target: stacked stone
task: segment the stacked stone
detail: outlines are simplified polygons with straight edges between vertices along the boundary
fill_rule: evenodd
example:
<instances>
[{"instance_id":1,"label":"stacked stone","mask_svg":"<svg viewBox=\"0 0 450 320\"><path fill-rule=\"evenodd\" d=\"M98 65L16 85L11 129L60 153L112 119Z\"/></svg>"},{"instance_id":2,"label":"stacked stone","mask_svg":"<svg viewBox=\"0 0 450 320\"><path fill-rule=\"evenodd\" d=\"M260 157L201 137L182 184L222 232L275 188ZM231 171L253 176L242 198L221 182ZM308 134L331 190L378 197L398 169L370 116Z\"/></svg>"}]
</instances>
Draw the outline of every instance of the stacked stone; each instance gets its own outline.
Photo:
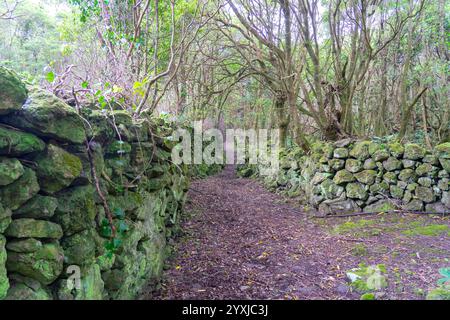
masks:
<instances>
[{"instance_id":1,"label":"stacked stone","mask_svg":"<svg viewBox=\"0 0 450 320\"><path fill-rule=\"evenodd\" d=\"M289 151L282 154L280 170L275 176L265 177L266 184L274 190L288 190L288 195L297 190L301 190L308 202L320 211L326 214L339 214L359 211L372 212L381 212L396 209L404 209L413 211L444 212L450 212L450 199L449 176L450 170L450 143L440 144L430 151L417 144L401 144L397 142L383 143L372 141L355 141L351 139L346 139L332 143L317 143L313 145L311 154L306 155ZM247 174L250 167L240 169Z\"/></svg>"},{"instance_id":2,"label":"stacked stone","mask_svg":"<svg viewBox=\"0 0 450 320\"><path fill-rule=\"evenodd\" d=\"M450 143L441 144L431 152L416 144L407 144L403 145L397 142L385 144L369 141L359 141L353 142L348 139L334 144L333 156L323 160L320 172L318 172L312 182L316 187L314 191L318 198L318 206L320 211L332 214L344 211L355 211L376 212L387 211L399 208L415 211L446 212L450 208L449 189L449 173L448 158L450 154ZM322 182L317 178L326 176Z\"/></svg>"},{"instance_id":3,"label":"stacked stone","mask_svg":"<svg viewBox=\"0 0 450 320\"><path fill-rule=\"evenodd\" d=\"M83 108L82 116L58 98L37 88L27 88L14 73L0 67L0 299L102 299L107 298L124 299L133 298L148 281L159 276L169 249L167 242L177 231L188 184L187 175L169 161L172 144L167 138L172 129L165 124L152 121L135 121L124 111L101 112ZM121 233L121 244L115 253L108 251L106 244L111 240L104 223L106 216L103 202L97 191L93 172L96 173L98 185L115 217L114 222L117 228L123 222L127 229ZM79 267L81 272L81 289L70 289L67 279L74 270L71 266ZM90 144L91 158L86 151L86 140ZM123 212L123 217L118 217L115 212Z\"/></svg>"}]
</instances>

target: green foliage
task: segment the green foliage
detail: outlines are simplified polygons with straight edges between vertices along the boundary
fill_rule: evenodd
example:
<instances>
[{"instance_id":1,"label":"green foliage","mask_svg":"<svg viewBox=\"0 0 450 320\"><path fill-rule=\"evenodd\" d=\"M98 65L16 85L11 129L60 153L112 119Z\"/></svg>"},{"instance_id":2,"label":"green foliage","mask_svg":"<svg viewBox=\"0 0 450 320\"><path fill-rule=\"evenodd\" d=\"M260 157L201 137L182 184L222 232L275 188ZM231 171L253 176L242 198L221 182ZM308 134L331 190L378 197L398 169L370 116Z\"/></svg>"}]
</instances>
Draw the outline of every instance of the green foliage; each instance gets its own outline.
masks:
<instances>
[{"instance_id":1,"label":"green foliage","mask_svg":"<svg viewBox=\"0 0 450 320\"><path fill-rule=\"evenodd\" d=\"M350 284L352 288L358 292L363 293L372 293L387 287L387 280L384 274L388 273L384 264L372 265L368 266L364 263L360 263L358 268L351 269L347 272L347 276L351 282Z\"/></svg>"},{"instance_id":2,"label":"green foliage","mask_svg":"<svg viewBox=\"0 0 450 320\"><path fill-rule=\"evenodd\" d=\"M114 218L115 235L113 235L112 227L108 219L104 218L101 223L100 232L101 236L110 239L105 244L105 248L107 251L107 257L111 258L115 252L119 249L123 242L123 239L127 231L129 231L129 227L125 220L125 211L121 208L115 208L112 213Z\"/></svg>"},{"instance_id":3,"label":"green foliage","mask_svg":"<svg viewBox=\"0 0 450 320\"><path fill-rule=\"evenodd\" d=\"M25 72L34 77L37 75L42 76L45 68L59 58L62 41L59 39L58 26L61 16L57 15L50 15L46 2L37 4L35 1L26 0L19 4L14 14L15 18L10 20L4 20L0 19L0 28L2 31L0 34L0 64L9 67L22 73ZM0 3L0 13L2 8Z\"/></svg>"},{"instance_id":4,"label":"green foliage","mask_svg":"<svg viewBox=\"0 0 450 320\"><path fill-rule=\"evenodd\" d=\"M439 279L437 283L440 285L446 284L446 283L450 284L450 268L441 268L440 270L439 268L439 273L444 277L440 279Z\"/></svg>"},{"instance_id":5,"label":"green foliage","mask_svg":"<svg viewBox=\"0 0 450 320\"><path fill-rule=\"evenodd\" d=\"M435 288L429 291L426 297L427 300L450 300L450 268L440 268L439 273L444 277L437 281L438 286Z\"/></svg>"},{"instance_id":6,"label":"green foliage","mask_svg":"<svg viewBox=\"0 0 450 320\"><path fill-rule=\"evenodd\" d=\"M81 13L79 18L81 22L86 22L90 17L94 16L98 16L101 12L100 1L102 1L107 5L109 1L107 0L75 0L69 0L69 4L70 3L78 7Z\"/></svg>"},{"instance_id":7,"label":"green foliage","mask_svg":"<svg viewBox=\"0 0 450 320\"><path fill-rule=\"evenodd\" d=\"M48 72L46 76L46 80L50 83L51 83L55 80L55 76L54 72Z\"/></svg>"},{"instance_id":8,"label":"green foliage","mask_svg":"<svg viewBox=\"0 0 450 320\"><path fill-rule=\"evenodd\" d=\"M450 229L447 225L441 224L429 224L431 225L419 226L418 226L408 230L406 230L403 232L405 235L412 236L422 235L427 236L438 236L447 233L450 237Z\"/></svg>"},{"instance_id":9,"label":"green foliage","mask_svg":"<svg viewBox=\"0 0 450 320\"><path fill-rule=\"evenodd\" d=\"M360 298L360 300L375 300L375 294L371 293L364 293L366 294L362 294Z\"/></svg>"}]
</instances>

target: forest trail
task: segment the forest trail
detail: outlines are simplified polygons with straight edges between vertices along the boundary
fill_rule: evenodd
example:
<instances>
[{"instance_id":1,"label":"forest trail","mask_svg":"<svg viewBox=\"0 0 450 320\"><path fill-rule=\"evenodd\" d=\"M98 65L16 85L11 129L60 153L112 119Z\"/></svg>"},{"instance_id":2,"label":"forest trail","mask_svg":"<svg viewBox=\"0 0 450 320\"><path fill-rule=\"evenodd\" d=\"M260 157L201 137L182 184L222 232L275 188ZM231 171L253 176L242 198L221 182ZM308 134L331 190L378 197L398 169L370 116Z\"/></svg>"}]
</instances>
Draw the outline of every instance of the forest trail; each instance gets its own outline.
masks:
<instances>
[{"instance_id":1,"label":"forest trail","mask_svg":"<svg viewBox=\"0 0 450 320\"><path fill-rule=\"evenodd\" d=\"M413 214L352 217L347 218L311 219L297 203L267 190L256 180L237 177L233 167L227 167L220 174L193 182L189 191L189 199L185 209L188 216L182 225L184 234L176 241L175 252L163 277L160 287L152 292L144 291L140 299L359 299L361 294L351 289L346 280L346 272L362 263L369 265L382 263L386 265L388 286L379 293L381 299L423 299L426 291L434 286L439 276L437 270L448 265L450 254L448 239L450 235L450 221L448 217L430 216L418 216Z\"/></svg>"},{"instance_id":2,"label":"forest trail","mask_svg":"<svg viewBox=\"0 0 450 320\"><path fill-rule=\"evenodd\" d=\"M190 205L197 213L183 225L187 238L178 245L176 258L171 269L166 272L164 287L158 298L169 299L299 299L335 298L346 294L344 287L336 284L336 267L345 248L333 238L321 231L319 227L305 220L305 216L297 209L283 202L283 198L268 191L257 181L236 177L234 168L228 166L223 172L215 176L193 182L190 191Z\"/></svg>"},{"instance_id":3,"label":"forest trail","mask_svg":"<svg viewBox=\"0 0 450 320\"><path fill-rule=\"evenodd\" d=\"M448 243L450 224L448 217L430 216L419 216L411 214L322 219L311 219L295 202L268 191L256 180L236 177L234 167L227 167L218 175L195 181L191 184L186 211L188 216L182 225L184 235L176 241L174 256L164 274L160 287L152 292L143 292L140 299L359 299L361 294L351 289L346 280L346 272L362 263L368 265L381 263L386 265L388 285L380 294L381 299L423 299L426 291L434 286L439 276L437 270L447 265L450 254Z\"/></svg>"}]
</instances>

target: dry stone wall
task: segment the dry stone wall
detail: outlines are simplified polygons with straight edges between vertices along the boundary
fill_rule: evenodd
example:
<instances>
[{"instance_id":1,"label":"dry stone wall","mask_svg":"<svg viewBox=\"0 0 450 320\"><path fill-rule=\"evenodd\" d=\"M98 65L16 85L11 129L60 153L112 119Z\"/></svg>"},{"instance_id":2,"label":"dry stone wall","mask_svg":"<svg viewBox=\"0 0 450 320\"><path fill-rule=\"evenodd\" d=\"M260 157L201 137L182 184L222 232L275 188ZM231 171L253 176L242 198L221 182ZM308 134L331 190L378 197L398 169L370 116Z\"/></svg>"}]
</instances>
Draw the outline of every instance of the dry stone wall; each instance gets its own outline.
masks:
<instances>
[{"instance_id":1,"label":"dry stone wall","mask_svg":"<svg viewBox=\"0 0 450 320\"><path fill-rule=\"evenodd\" d=\"M400 209L424 212L450 212L450 142L440 144L432 150L426 150L423 146L409 143L370 141L355 141L350 138L332 143L314 143L310 154L305 155L299 148L284 150L281 154L281 168L274 176L263 177L266 185L274 190L282 190L291 196L299 196L321 212L325 214L342 214L360 211L371 212L379 212ZM242 176L258 175L258 167L244 166L238 170Z\"/></svg>"},{"instance_id":2,"label":"dry stone wall","mask_svg":"<svg viewBox=\"0 0 450 320\"><path fill-rule=\"evenodd\" d=\"M83 108L81 114L53 95L37 88L27 88L14 73L0 67L0 299L132 299L150 280L158 278L171 247L167 245L178 231L180 217L188 186L187 168L172 165L169 158L173 142L165 138L173 131L167 123L147 120L134 121L125 111L105 112ZM112 229L105 210L111 211L117 236L112 239Z\"/></svg>"}]
</instances>

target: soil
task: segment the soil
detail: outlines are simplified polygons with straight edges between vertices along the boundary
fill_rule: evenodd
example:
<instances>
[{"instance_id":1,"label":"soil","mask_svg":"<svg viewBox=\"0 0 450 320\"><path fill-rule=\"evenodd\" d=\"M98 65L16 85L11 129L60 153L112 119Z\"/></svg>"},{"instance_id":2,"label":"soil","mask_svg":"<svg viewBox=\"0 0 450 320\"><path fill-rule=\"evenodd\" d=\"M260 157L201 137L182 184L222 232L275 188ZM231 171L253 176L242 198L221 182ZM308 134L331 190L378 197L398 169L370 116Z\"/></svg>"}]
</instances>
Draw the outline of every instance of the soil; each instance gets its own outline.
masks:
<instances>
[{"instance_id":1,"label":"soil","mask_svg":"<svg viewBox=\"0 0 450 320\"><path fill-rule=\"evenodd\" d=\"M218 175L193 182L189 192L189 200L186 206L187 217L182 225L184 234L176 241L173 257L169 261L159 288L155 291L143 293L143 299L360 299L361 292L356 292L347 280L346 271L363 263L367 265L382 264L386 266L388 287L376 292L377 299L424 299L428 290L436 287L436 281L441 277L437 269L450 266L450 222L448 217L406 214L381 214L369 216L337 218L313 218L297 201L270 192L257 180L237 177L233 167L228 167ZM434 235L421 235L421 227L441 225Z\"/></svg>"}]
</instances>

